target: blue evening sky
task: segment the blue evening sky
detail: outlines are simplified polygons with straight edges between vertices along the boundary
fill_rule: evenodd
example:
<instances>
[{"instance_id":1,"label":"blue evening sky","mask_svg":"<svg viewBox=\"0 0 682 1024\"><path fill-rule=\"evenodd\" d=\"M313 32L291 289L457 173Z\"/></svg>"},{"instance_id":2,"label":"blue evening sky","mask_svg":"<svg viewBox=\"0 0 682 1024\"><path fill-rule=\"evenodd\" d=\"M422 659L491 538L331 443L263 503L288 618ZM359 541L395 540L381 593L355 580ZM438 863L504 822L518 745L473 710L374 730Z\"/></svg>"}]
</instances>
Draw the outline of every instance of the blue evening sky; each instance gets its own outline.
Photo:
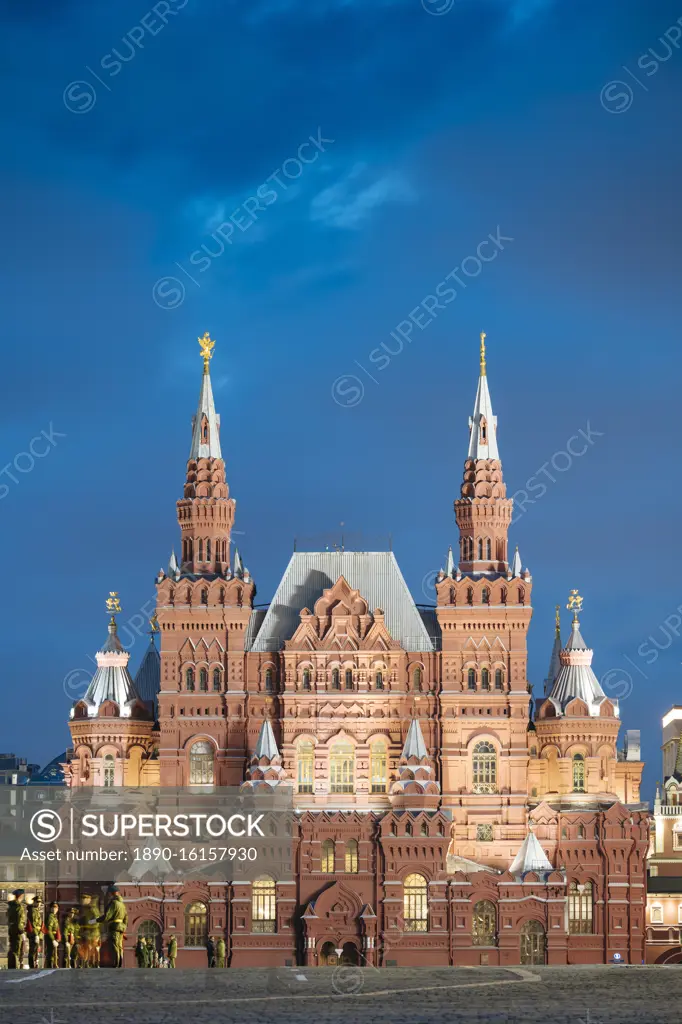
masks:
<instances>
[{"instance_id":1,"label":"blue evening sky","mask_svg":"<svg viewBox=\"0 0 682 1024\"><path fill-rule=\"evenodd\" d=\"M661 0L197 0L6 0L0 2L2 91L0 181L4 389L0 413L0 502L4 572L1 746L43 763L66 747L69 703L105 634L107 592L120 591L125 623L151 601L155 575L178 540L174 501L180 497L201 370L196 337L208 329L218 341L212 369L229 482L237 504L236 538L264 602L271 598L295 539L373 547L389 537L416 600L433 600L432 580L456 534L451 502L458 496L478 369L478 332L487 331L489 376L508 494L524 489L536 500L519 513L510 537L535 577L528 677L541 694L553 635L554 608L576 587L586 598L582 632L595 651L594 668L621 703L624 726L643 730L647 798L659 774L660 715L681 698L682 621L677 542L681 490L678 449L682 27L680 5ZM146 645L144 634L131 646L134 671Z\"/></svg>"}]
</instances>

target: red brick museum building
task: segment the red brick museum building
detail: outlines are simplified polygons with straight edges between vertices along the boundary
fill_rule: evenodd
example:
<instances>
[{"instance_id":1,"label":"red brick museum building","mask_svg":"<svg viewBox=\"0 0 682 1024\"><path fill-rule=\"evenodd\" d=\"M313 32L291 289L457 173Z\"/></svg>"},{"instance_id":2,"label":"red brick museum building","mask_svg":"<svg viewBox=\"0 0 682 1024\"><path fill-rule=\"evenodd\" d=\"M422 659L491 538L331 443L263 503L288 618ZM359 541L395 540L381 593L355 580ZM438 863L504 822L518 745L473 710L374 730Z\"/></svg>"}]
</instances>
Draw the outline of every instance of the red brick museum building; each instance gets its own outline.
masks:
<instances>
[{"instance_id":1,"label":"red brick museum building","mask_svg":"<svg viewBox=\"0 0 682 1024\"><path fill-rule=\"evenodd\" d=\"M629 731L624 751L617 746L620 723L618 701L605 695L591 666L593 652L582 639L577 591L569 598L574 620L564 643L557 628L544 695L533 700L527 674L527 632L532 613L532 575L508 545L513 503L506 495L482 337L479 376L460 489L453 502L458 536L436 581L437 604L427 608L415 604L392 552L294 551L268 608L254 608L255 582L230 542L236 503L230 494L209 373L213 342L200 338L204 367L182 494L177 503L180 551L157 577L157 633L134 681L113 618L88 692L71 709L72 755L65 768L67 786L288 786L297 812L291 877L121 887L129 910L126 963L139 933L164 948L171 934L178 936L178 967L206 966L206 935L225 937L228 966L324 965L340 962L384 966L604 963L617 953L630 964L644 961L648 815L641 802L638 733ZM61 890L63 907L75 898L74 890Z\"/></svg>"}]
</instances>

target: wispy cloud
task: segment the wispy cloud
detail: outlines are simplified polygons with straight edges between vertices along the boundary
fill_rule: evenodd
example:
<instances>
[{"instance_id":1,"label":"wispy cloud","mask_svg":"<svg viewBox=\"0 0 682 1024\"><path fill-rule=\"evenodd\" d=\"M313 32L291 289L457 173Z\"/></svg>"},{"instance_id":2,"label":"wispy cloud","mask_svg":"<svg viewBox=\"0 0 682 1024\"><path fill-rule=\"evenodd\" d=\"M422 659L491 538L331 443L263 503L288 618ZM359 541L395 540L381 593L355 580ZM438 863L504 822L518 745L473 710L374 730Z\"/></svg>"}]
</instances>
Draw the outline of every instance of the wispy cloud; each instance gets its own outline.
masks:
<instances>
[{"instance_id":1,"label":"wispy cloud","mask_svg":"<svg viewBox=\"0 0 682 1024\"><path fill-rule=\"evenodd\" d=\"M411 186L399 172L389 172L373 180L366 164L357 162L347 174L332 185L319 192L312 200L310 210L310 220L329 226L349 230L357 230L365 224L374 210L388 203L403 203L415 200L415 194Z\"/></svg>"}]
</instances>

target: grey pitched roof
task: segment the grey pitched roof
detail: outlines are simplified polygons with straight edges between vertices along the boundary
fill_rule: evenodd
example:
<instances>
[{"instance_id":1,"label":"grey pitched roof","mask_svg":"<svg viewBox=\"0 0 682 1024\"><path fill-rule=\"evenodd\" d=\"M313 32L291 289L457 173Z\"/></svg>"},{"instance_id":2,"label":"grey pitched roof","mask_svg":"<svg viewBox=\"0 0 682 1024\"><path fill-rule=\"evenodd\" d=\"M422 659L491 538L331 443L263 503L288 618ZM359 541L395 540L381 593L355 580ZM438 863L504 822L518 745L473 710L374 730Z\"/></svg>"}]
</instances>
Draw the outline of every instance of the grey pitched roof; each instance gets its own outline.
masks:
<instances>
[{"instance_id":1,"label":"grey pitched roof","mask_svg":"<svg viewBox=\"0 0 682 1024\"><path fill-rule=\"evenodd\" d=\"M413 756L420 758L428 757L428 753L418 719L412 718L402 753L403 758L408 759Z\"/></svg>"},{"instance_id":2,"label":"grey pitched roof","mask_svg":"<svg viewBox=\"0 0 682 1024\"><path fill-rule=\"evenodd\" d=\"M160 688L160 656L155 644L153 635L134 678L134 686L141 700L147 703L156 718L158 709L158 695Z\"/></svg>"},{"instance_id":3,"label":"grey pitched roof","mask_svg":"<svg viewBox=\"0 0 682 1024\"><path fill-rule=\"evenodd\" d=\"M139 698L127 666L129 655L118 638L115 621L113 616L108 628L108 637L96 656L98 668L93 677L83 699L87 706L89 716L96 716L98 710L105 701L110 700L119 705L121 716L126 717L130 715L132 707Z\"/></svg>"},{"instance_id":4,"label":"grey pitched roof","mask_svg":"<svg viewBox=\"0 0 682 1024\"><path fill-rule=\"evenodd\" d=\"M336 551L332 552L294 552L251 647L255 651L278 651L285 641L291 638L300 623L300 611L306 607L312 610L316 602L341 576L368 601L371 612L380 607L385 613L385 624L392 638L408 650L433 650L434 646L407 586L392 552L361 552ZM256 634L250 623L251 636Z\"/></svg>"},{"instance_id":5,"label":"grey pitched roof","mask_svg":"<svg viewBox=\"0 0 682 1024\"><path fill-rule=\"evenodd\" d=\"M570 699L579 698L587 704L589 714L596 717L599 713L599 707L606 696L591 666L592 652L587 646L580 633L578 621L574 619L571 635L561 654L561 668L548 695L562 711ZM611 698L616 715L618 715L618 700Z\"/></svg>"},{"instance_id":6,"label":"grey pitched roof","mask_svg":"<svg viewBox=\"0 0 682 1024\"><path fill-rule=\"evenodd\" d=\"M258 738L254 756L258 758L265 757L271 760L279 755L278 749L270 720L266 718L262 724Z\"/></svg>"},{"instance_id":7,"label":"grey pitched roof","mask_svg":"<svg viewBox=\"0 0 682 1024\"><path fill-rule=\"evenodd\" d=\"M561 669L560 655L561 647L561 637L558 627L555 631L555 636L551 654L548 672L544 685L544 694L548 695L551 690L556 679Z\"/></svg>"}]
</instances>

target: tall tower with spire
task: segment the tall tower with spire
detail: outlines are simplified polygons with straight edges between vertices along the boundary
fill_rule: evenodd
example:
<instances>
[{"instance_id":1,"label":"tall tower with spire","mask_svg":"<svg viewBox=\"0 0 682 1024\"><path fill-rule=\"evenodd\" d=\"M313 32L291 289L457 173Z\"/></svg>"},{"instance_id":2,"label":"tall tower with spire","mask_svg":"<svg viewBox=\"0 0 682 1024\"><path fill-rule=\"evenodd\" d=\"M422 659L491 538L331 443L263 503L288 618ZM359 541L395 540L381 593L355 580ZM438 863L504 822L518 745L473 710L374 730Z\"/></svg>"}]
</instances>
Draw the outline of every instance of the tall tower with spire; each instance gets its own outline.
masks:
<instances>
[{"instance_id":1,"label":"tall tower with spire","mask_svg":"<svg viewBox=\"0 0 682 1024\"><path fill-rule=\"evenodd\" d=\"M486 334L480 334L480 370L461 489L453 507L459 532L459 563L448 557L447 571L442 570L437 579L437 617L442 631L442 803L452 809L454 822L451 855L505 868L525 836L530 690L527 679L527 630L530 622L532 578L516 553L513 566L508 561L508 536L513 502L506 495L488 380L485 343Z\"/></svg>"},{"instance_id":2,"label":"tall tower with spire","mask_svg":"<svg viewBox=\"0 0 682 1024\"><path fill-rule=\"evenodd\" d=\"M255 592L254 582L238 556L230 566L230 536L234 521L235 501L229 494L220 439L220 421L215 409L209 370L215 343L208 334L198 339L203 363L198 409L192 423L191 446L182 498L176 503L181 535L180 564L172 555L167 571L158 574L156 617L159 625L161 683L158 698L158 715L161 738L159 755L161 785L186 785L199 782L238 786L243 780L245 748L246 687L245 640Z\"/></svg>"}]
</instances>

